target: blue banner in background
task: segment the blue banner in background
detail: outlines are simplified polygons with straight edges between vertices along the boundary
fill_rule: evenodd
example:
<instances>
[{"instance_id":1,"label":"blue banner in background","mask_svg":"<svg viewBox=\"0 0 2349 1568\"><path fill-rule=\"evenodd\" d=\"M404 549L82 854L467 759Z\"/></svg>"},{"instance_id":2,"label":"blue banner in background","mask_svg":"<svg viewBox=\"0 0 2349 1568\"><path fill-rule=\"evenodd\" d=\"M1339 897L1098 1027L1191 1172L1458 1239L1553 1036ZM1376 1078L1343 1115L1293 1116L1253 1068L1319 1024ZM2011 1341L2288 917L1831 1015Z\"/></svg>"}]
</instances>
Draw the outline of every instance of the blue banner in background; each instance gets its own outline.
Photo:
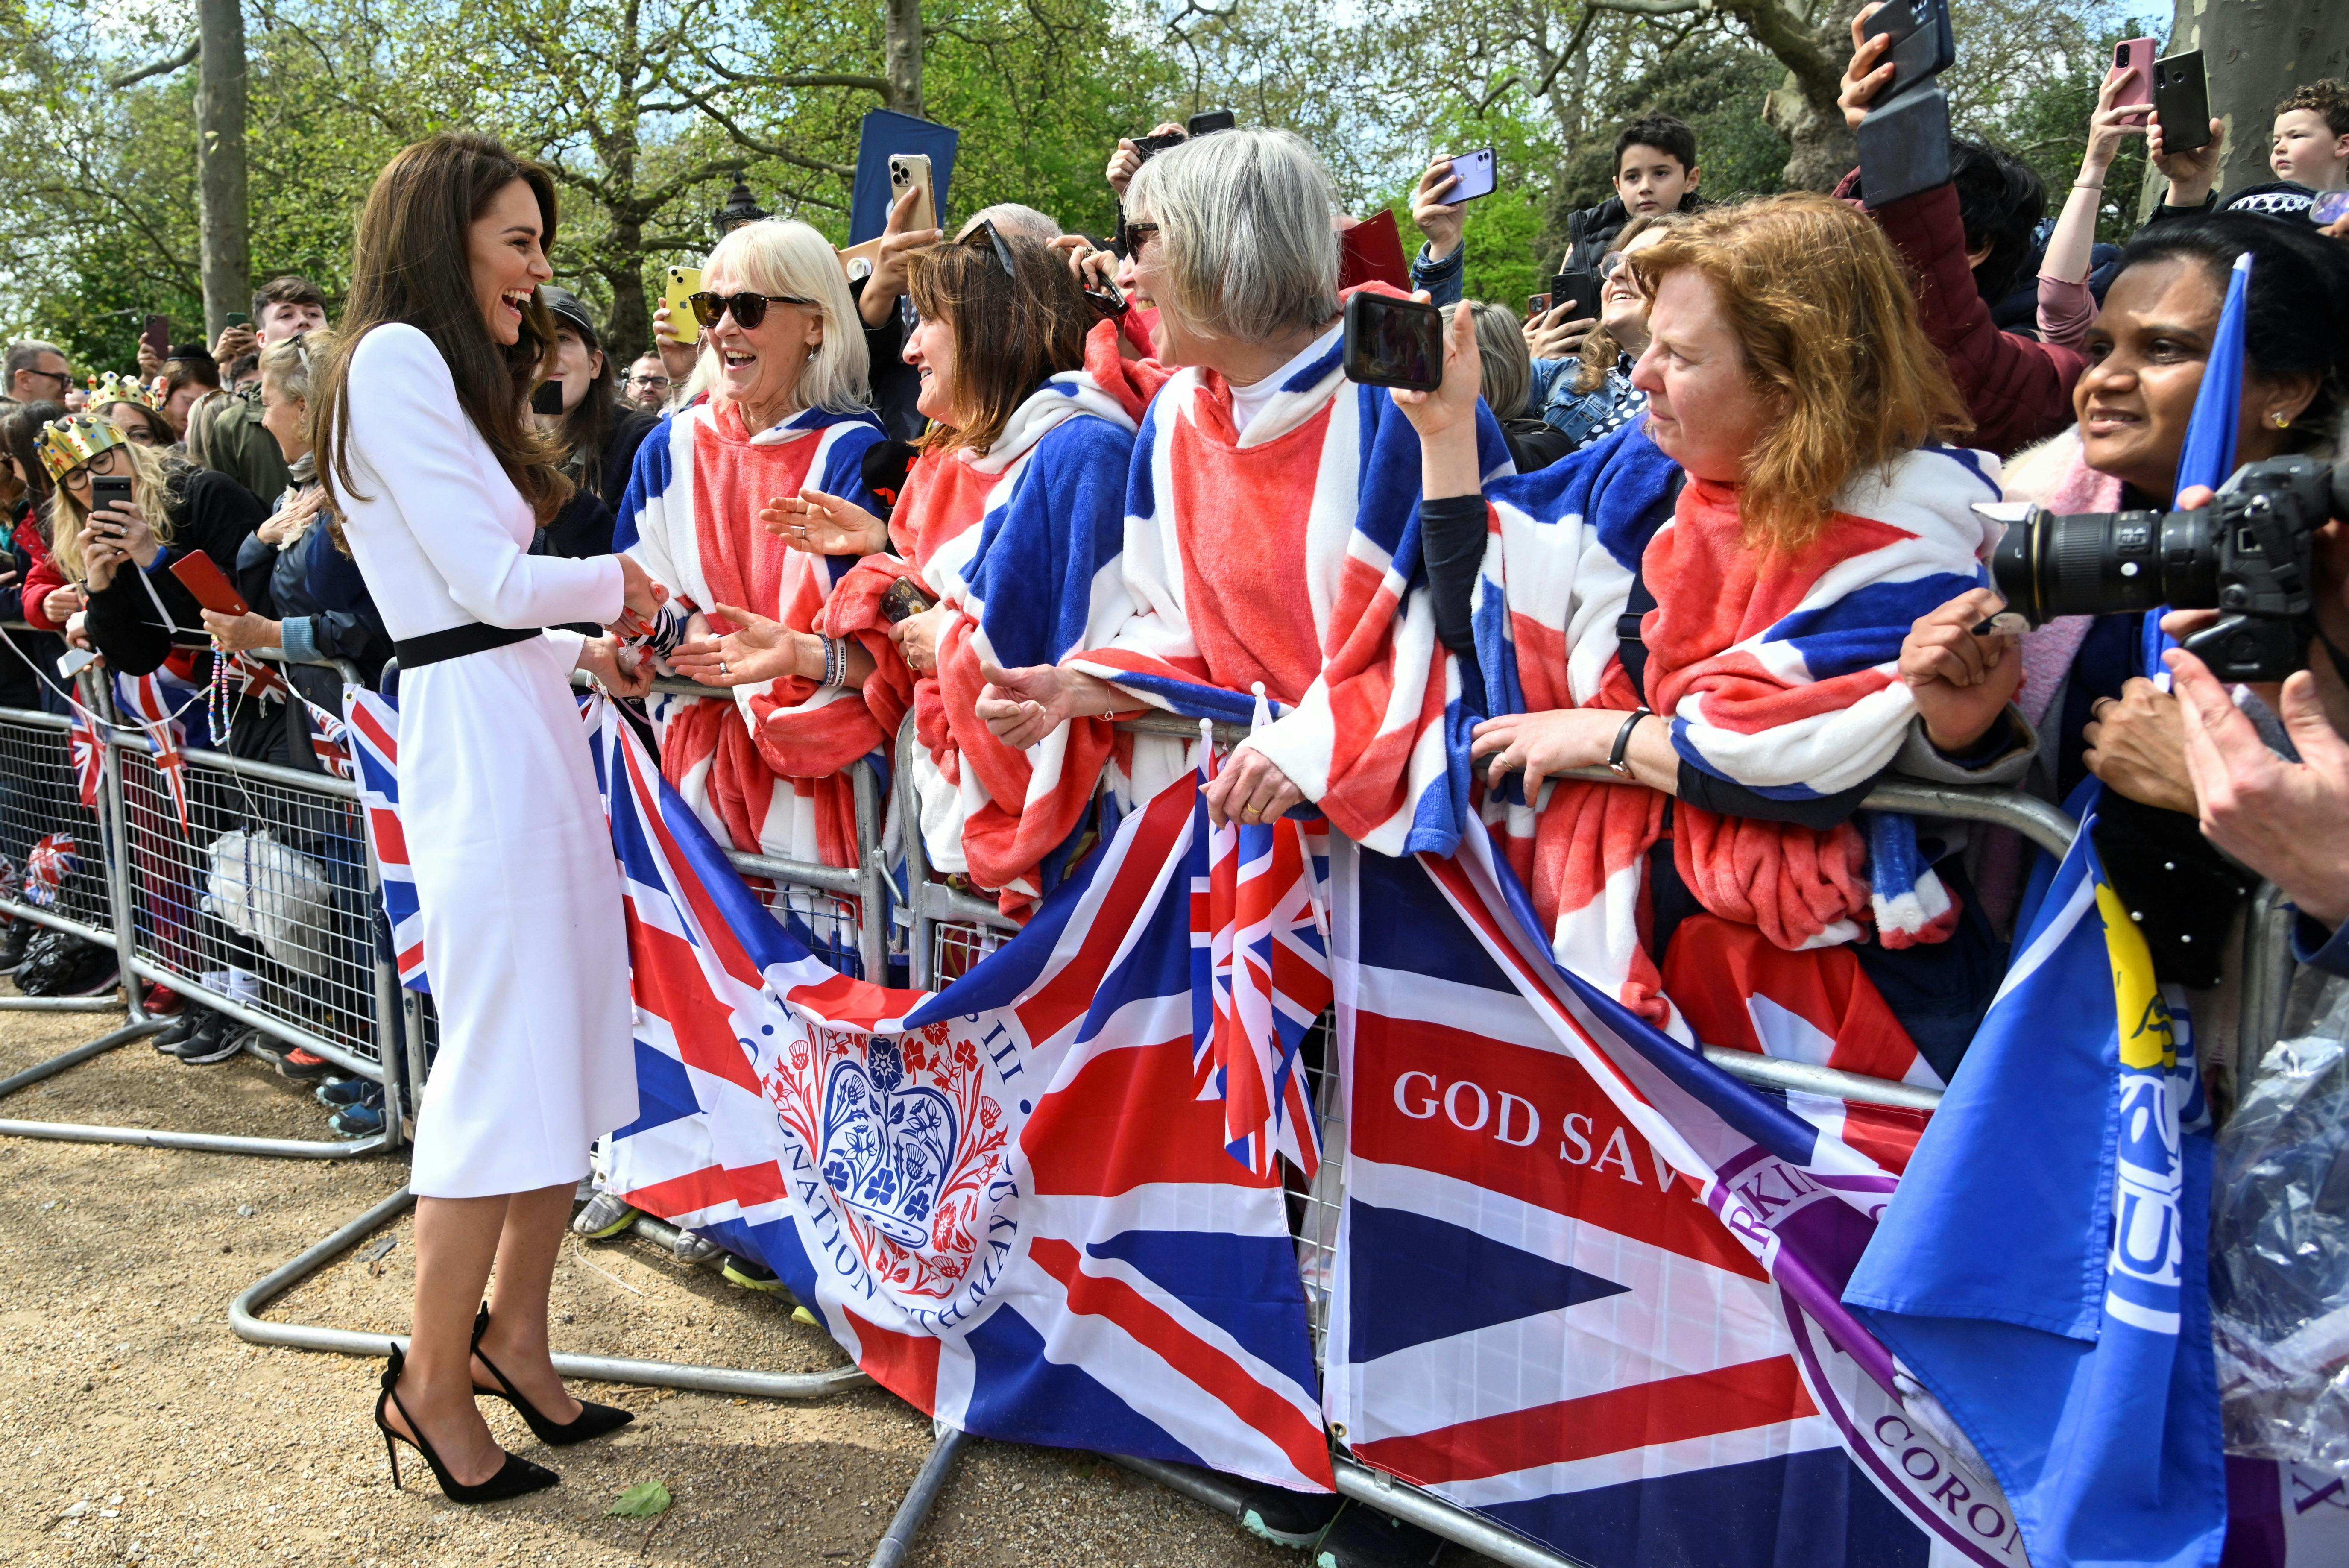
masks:
<instances>
[{"instance_id":1,"label":"blue banner in background","mask_svg":"<svg viewBox=\"0 0 2349 1568\"><path fill-rule=\"evenodd\" d=\"M926 154L931 161L935 197L942 223L950 212L950 180L959 133L954 129L886 109L875 109L863 116L850 213L848 243L853 245L880 235L885 225L891 197L887 163L889 157L899 154Z\"/></svg>"}]
</instances>

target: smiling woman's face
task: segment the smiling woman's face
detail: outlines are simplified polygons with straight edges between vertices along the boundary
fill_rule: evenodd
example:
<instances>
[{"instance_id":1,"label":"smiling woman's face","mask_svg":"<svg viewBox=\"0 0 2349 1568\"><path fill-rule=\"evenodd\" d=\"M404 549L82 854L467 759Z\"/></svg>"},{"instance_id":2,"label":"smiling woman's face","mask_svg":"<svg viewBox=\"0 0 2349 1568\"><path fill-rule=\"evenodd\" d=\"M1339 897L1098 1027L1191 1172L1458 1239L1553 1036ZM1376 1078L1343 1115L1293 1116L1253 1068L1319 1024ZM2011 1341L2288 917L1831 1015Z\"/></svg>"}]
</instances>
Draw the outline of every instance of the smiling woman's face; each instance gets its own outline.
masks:
<instances>
[{"instance_id":1,"label":"smiling woman's face","mask_svg":"<svg viewBox=\"0 0 2349 1568\"><path fill-rule=\"evenodd\" d=\"M493 342L507 347L518 342L524 313L534 289L554 275L543 251L543 219L535 193L524 180L515 179L501 189L469 229L469 254L474 296Z\"/></svg>"}]
</instances>

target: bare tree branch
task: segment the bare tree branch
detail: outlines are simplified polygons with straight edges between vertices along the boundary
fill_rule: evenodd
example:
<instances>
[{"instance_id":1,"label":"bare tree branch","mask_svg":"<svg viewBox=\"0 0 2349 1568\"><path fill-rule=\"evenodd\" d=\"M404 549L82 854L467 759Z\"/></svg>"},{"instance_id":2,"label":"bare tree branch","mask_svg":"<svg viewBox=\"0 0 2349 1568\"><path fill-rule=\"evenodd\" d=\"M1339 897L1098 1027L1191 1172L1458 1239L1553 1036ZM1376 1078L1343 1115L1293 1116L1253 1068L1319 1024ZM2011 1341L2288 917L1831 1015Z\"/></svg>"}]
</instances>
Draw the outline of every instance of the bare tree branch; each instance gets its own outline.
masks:
<instances>
[{"instance_id":1,"label":"bare tree branch","mask_svg":"<svg viewBox=\"0 0 2349 1568\"><path fill-rule=\"evenodd\" d=\"M113 78L107 84L113 89L123 89L152 78L170 74L194 61L200 54L200 42L191 42L177 54L154 62L123 76Z\"/></svg>"}]
</instances>

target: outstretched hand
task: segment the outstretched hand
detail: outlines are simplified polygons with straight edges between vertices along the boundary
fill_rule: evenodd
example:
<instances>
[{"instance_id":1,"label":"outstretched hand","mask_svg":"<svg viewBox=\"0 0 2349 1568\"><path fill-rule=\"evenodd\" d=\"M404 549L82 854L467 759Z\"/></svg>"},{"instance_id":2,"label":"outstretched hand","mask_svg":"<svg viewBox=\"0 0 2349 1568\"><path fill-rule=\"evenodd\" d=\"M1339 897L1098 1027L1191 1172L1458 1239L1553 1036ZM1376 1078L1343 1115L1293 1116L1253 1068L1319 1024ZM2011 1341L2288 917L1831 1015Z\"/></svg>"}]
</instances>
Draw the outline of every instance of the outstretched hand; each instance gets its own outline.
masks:
<instances>
[{"instance_id":1,"label":"outstretched hand","mask_svg":"<svg viewBox=\"0 0 2349 1568\"><path fill-rule=\"evenodd\" d=\"M1481 390L1481 356L1470 306L1464 300L1451 309L1444 337L1441 383L1434 390L1424 391L1395 388L1390 389L1392 397L1419 433L1423 443L1465 424L1472 431ZM1431 297L1423 289L1411 297L1425 304Z\"/></svg>"},{"instance_id":2,"label":"outstretched hand","mask_svg":"<svg viewBox=\"0 0 2349 1568\"><path fill-rule=\"evenodd\" d=\"M1882 7L1883 0L1863 6L1849 22L1853 49L1839 85L1837 103L1848 128L1856 130L1868 113L1876 94L1889 83L1895 70L1893 64L1882 58L1891 47L1890 35L1868 36L1866 31L1867 19Z\"/></svg>"},{"instance_id":3,"label":"outstretched hand","mask_svg":"<svg viewBox=\"0 0 2349 1568\"><path fill-rule=\"evenodd\" d=\"M2271 752L2224 687L2193 654L2175 649L2166 654L2183 718L2185 761L2192 780L2196 811L2205 836L2222 850L2278 886L2302 912L2330 926L2349 919L2349 836L2339 831L2344 812L2349 812L2349 746L2323 713L2316 676L2311 669L2294 672L2282 685L2278 711L2301 760L2294 763Z\"/></svg>"},{"instance_id":4,"label":"outstretched hand","mask_svg":"<svg viewBox=\"0 0 2349 1568\"><path fill-rule=\"evenodd\" d=\"M696 639L678 645L667 661L680 676L704 685L730 688L803 674L803 637L773 620L735 606L716 605L715 613L737 628L727 633Z\"/></svg>"},{"instance_id":5,"label":"outstretched hand","mask_svg":"<svg viewBox=\"0 0 2349 1568\"><path fill-rule=\"evenodd\" d=\"M879 553L889 548L888 526L885 521L854 503L811 487L803 487L799 496L775 497L757 514L761 525L792 549L824 556L863 556Z\"/></svg>"}]
</instances>

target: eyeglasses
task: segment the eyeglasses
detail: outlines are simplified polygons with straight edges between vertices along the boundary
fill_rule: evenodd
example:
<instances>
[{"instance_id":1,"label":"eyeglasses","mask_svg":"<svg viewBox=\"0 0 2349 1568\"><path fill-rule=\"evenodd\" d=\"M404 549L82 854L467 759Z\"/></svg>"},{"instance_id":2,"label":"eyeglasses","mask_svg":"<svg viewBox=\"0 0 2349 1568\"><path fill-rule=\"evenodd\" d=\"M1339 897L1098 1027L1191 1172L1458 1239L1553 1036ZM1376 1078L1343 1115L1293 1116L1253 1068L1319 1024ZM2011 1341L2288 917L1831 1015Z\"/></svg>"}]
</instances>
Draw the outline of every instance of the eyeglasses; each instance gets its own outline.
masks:
<instances>
[{"instance_id":1,"label":"eyeglasses","mask_svg":"<svg viewBox=\"0 0 2349 1568\"><path fill-rule=\"evenodd\" d=\"M990 220L983 220L964 235L961 244L973 246L989 245L1007 276L1016 278L1016 269L1011 251Z\"/></svg>"},{"instance_id":2,"label":"eyeglasses","mask_svg":"<svg viewBox=\"0 0 2349 1568\"><path fill-rule=\"evenodd\" d=\"M667 389L672 384L671 379L665 375L639 375L629 378L630 384L647 389Z\"/></svg>"},{"instance_id":3,"label":"eyeglasses","mask_svg":"<svg viewBox=\"0 0 2349 1568\"><path fill-rule=\"evenodd\" d=\"M737 325L745 330L754 330L762 323L770 305L786 305L807 308L817 308L813 302L803 298L744 292L728 296L701 291L689 296L688 303L696 318L703 327L714 328L730 311Z\"/></svg>"},{"instance_id":4,"label":"eyeglasses","mask_svg":"<svg viewBox=\"0 0 2349 1568\"><path fill-rule=\"evenodd\" d=\"M28 369L24 373L57 380L62 389L70 388L72 381L70 371L63 372L55 372Z\"/></svg>"}]
</instances>

